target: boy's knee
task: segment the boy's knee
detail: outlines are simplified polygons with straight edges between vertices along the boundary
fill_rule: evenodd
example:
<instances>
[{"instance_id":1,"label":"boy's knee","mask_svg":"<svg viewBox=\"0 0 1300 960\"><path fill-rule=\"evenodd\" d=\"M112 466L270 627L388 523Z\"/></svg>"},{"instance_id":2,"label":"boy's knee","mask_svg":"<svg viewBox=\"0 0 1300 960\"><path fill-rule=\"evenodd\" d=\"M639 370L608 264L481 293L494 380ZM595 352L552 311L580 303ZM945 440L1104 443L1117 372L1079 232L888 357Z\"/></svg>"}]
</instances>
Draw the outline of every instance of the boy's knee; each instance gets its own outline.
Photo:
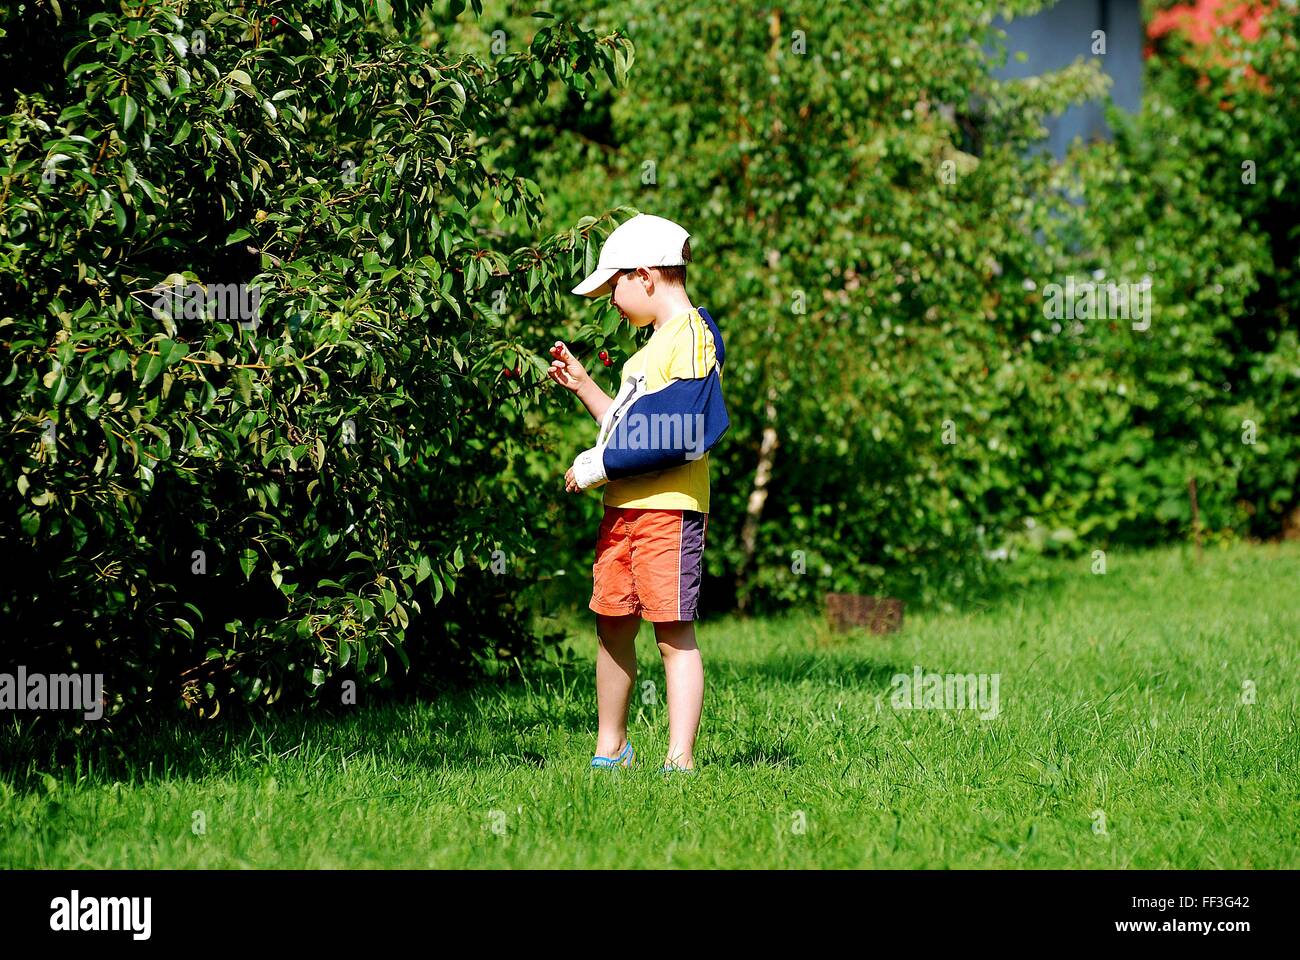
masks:
<instances>
[{"instance_id":1,"label":"boy's knee","mask_svg":"<svg viewBox=\"0 0 1300 960\"><path fill-rule=\"evenodd\" d=\"M690 649L695 647L695 633L693 621L664 621L654 623L656 639L661 646L673 649Z\"/></svg>"},{"instance_id":2,"label":"boy's knee","mask_svg":"<svg viewBox=\"0 0 1300 960\"><path fill-rule=\"evenodd\" d=\"M597 630L598 638L603 641L623 641L636 636L639 631L640 621L640 616L636 614L624 615L615 615L597 614Z\"/></svg>"}]
</instances>

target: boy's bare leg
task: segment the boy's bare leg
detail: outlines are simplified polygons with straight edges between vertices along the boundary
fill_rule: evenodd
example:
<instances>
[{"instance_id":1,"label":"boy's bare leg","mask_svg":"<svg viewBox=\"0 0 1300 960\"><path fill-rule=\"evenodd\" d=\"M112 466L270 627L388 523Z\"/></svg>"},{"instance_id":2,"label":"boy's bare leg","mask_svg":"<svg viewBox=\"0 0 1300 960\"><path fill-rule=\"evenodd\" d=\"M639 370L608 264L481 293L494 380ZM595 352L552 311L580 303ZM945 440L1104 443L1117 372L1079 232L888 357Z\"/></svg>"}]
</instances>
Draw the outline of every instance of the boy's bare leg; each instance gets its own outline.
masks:
<instances>
[{"instance_id":1,"label":"boy's bare leg","mask_svg":"<svg viewBox=\"0 0 1300 960\"><path fill-rule=\"evenodd\" d=\"M626 731L630 699L636 675L635 641L641 621L639 615L613 616L597 614L597 625L599 641L596 668L599 727L596 756L615 757L626 745Z\"/></svg>"},{"instance_id":2,"label":"boy's bare leg","mask_svg":"<svg viewBox=\"0 0 1300 960\"><path fill-rule=\"evenodd\" d=\"M702 709L704 679L701 656L696 641L693 621L655 622L656 638L664 663L667 686L670 743L666 763L693 769L693 751Z\"/></svg>"}]
</instances>

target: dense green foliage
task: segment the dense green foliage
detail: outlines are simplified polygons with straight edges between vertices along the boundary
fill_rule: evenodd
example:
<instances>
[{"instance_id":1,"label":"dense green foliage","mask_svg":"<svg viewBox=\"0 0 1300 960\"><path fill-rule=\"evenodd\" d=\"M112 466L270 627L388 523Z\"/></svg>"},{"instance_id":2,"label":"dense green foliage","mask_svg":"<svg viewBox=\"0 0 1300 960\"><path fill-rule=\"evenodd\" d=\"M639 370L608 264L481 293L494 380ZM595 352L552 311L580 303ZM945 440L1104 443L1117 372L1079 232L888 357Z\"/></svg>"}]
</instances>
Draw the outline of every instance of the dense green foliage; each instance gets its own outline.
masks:
<instances>
[{"instance_id":1,"label":"dense green foliage","mask_svg":"<svg viewBox=\"0 0 1300 960\"><path fill-rule=\"evenodd\" d=\"M730 345L726 388L735 426L715 464L709 595L722 606L752 594L759 604L814 603L826 589L880 592L944 604L989 581L990 559L1025 549L1083 553L1186 537L1192 527L1188 480L1197 479L1202 526L1220 535L1276 535L1300 502L1300 366L1295 331L1297 83L1296 11L1278 9L1255 44L1232 40L1273 83L1269 89L1244 84L1242 67L1203 68L1170 55L1153 58L1145 107L1140 117L1113 116L1118 142L1081 145L1062 163L1035 149L1044 115L1105 90L1095 58L1029 81L994 79L1000 36L989 5L973 0L936 5L897 0L864 6L790 3L726 15L695 7L679 12L640 2L592 20L597 26L625 22L640 52L629 88L599 95L579 128L557 130L541 180L557 223L593 207L623 202L679 219L697 234L690 292L717 316ZM1151 285L1149 317L1053 321L1046 290L1069 279ZM751 560L744 534L765 429L778 440ZM1242 185L1242 159L1259 164L1258 184Z\"/></svg>"},{"instance_id":2,"label":"dense green foliage","mask_svg":"<svg viewBox=\"0 0 1300 960\"><path fill-rule=\"evenodd\" d=\"M1071 474L1111 476L1108 490L1074 486L1071 506L1102 529L1142 543L1177 536L1188 528L1187 477L1196 476L1203 521L1212 529L1272 537L1284 531L1300 534L1300 343L1295 311L1300 301L1300 151L1300 10L1284 4L1263 18L1260 38L1250 42L1231 29L1219 31L1211 47L1200 50L1178 33L1164 39L1149 66L1141 116L1113 115L1118 142L1077 153L1078 187L1090 215L1081 221L1080 246L1087 266L1125 277L1148 272L1155 280L1152 327L1144 339L1095 328L1078 339L1078 362L1096 369L1102 365L1129 388L1094 445L1074 449L1061 465L1061 484L1069 490ZM1268 79L1258 83L1251 64Z\"/></svg>"},{"instance_id":3,"label":"dense green foliage","mask_svg":"<svg viewBox=\"0 0 1300 960\"><path fill-rule=\"evenodd\" d=\"M418 653L426 673L480 654L512 656L532 646L526 615L514 606L518 571L490 568L492 551L518 555L532 550L526 515L534 497L510 465L541 441L525 419L546 366L507 337L501 310L544 310L593 250L584 237L595 221L540 239L537 185L494 159L498 134L513 104L623 73L631 51L625 40L542 20L528 47L506 57L448 56L439 38L446 28L395 5L315 1L264 8L216 2L78 5L76 11L20 4L3 23L3 140L0 198L0 325L9 359L3 380L0 543L13 566L1 606L5 663L106 673L115 701L185 702L211 714L224 699L267 701L341 677L377 679ZM206 300L218 283L258 288L257 317ZM185 297L159 296L175 282Z\"/></svg>"}]
</instances>

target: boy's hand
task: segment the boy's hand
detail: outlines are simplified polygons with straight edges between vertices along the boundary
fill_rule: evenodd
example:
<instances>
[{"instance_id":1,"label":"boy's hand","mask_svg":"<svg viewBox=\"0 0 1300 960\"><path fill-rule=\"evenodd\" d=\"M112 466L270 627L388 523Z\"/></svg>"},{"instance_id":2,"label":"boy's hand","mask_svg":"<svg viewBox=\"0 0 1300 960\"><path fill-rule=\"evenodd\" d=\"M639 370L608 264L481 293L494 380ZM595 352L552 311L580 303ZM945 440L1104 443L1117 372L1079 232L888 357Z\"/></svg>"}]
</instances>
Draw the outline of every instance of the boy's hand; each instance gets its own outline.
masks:
<instances>
[{"instance_id":1,"label":"boy's hand","mask_svg":"<svg viewBox=\"0 0 1300 960\"><path fill-rule=\"evenodd\" d=\"M575 392L579 391L586 384L590 382L590 378L584 367L571 353L563 342L557 341L549 351L553 358L548 374L556 382L562 386Z\"/></svg>"},{"instance_id":2,"label":"boy's hand","mask_svg":"<svg viewBox=\"0 0 1300 960\"><path fill-rule=\"evenodd\" d=\"M577 492L580 490L574 477L574 473L572 467L566 472L565 479L565 490L570 493Z\"/></svg>"}]
</instances>

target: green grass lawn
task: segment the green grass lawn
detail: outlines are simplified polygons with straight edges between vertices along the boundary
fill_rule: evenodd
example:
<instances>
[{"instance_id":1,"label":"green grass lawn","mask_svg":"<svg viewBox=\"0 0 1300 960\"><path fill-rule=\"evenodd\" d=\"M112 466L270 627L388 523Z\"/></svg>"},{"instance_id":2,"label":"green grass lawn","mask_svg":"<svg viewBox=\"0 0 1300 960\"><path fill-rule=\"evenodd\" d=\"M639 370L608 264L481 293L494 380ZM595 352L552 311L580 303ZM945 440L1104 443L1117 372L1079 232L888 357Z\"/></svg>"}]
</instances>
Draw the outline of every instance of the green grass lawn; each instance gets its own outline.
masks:
<instances>
[{"instance_id":1,"label":"green grass lawn","mask_svg":"<svg viewBox=\"0 0 1300 960\"><path fill-rule=\"evenodd\" d=\"M311 714L228 727L180 725L131 748L134 774L110 773L87 755L34 780L10 769L0 776L0 866L29 868L556 867L1294 868L1300 865L1300 741L1296 729L1300 636L1300 549L1291 544L1208 549L1200 566L1184 550L1109 555L1107 575L1092 575L1088 559L1054 565L1052 583L1009 596L996 607L962 614L910 614L897 636L829 638L816 616L705 622L699 630L706 671L706 701L695 777L666 780L656 773L667 741L662 667L647 624L640 637L641 681L654 681L658 703L634 707L630 735L645 765L629 771L590 771L595 734L593 642L582 620L573 621L578 663L530 666L527 679L427 703L386 706L338 718ZM999 675L999 715L985 720L974 710L894 709L890 681L918 665L926 672ZM199 810L207 832L194 834Z\"/></svg>"}]
</instances>

